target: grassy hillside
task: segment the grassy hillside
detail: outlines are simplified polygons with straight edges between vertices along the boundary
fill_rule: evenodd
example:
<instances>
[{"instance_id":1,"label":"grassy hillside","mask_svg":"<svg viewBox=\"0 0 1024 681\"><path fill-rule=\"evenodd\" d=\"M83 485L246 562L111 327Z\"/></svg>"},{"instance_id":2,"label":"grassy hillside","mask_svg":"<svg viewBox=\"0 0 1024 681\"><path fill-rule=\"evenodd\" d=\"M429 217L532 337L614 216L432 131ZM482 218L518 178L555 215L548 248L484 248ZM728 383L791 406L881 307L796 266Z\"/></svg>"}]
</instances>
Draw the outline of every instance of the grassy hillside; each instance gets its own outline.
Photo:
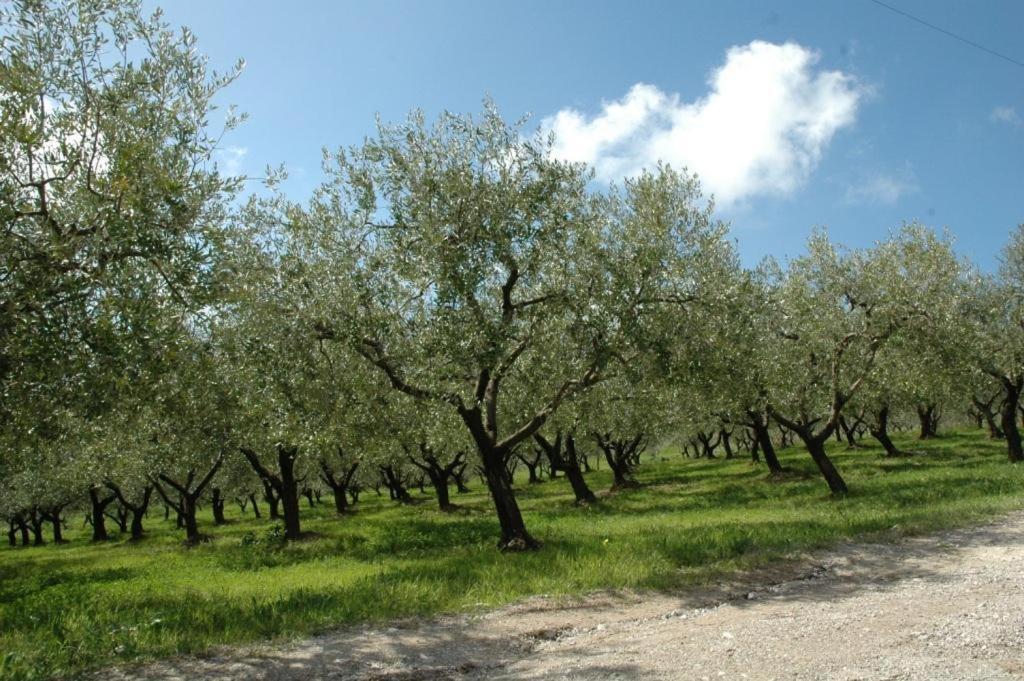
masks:
<instances>
[{"instance_id":1,"label":"grassy hillside","mask_svg":"<svg viewBox=\"0 0 1024 681\"><path fill-rule=\"evenodd\" d=\"M641 488L607 495L594 508L575 508L565 480L517 486L529 528L546 546L539 552L503 556L493 548L498 532L484 488L476 481L470 494L452 496L463 512L442 515L426 495L418 506L402 506L366 493L352 514L338 519L328 504L309 509L303 500L304 528L317 536L284 548L271 539L273 523L240 516L236 505L227 507L231 525L215 528L205 514L201 520L214 541L191 549L182 545L182 534L154 510L148 521L149 537L135 545L121 540L93 546L79 514L72 517L68 545L0 550L0 678L30 678L69 674L103 665L180 653L195 653L214 645L305 634L348 623L496 606L533 594L566 595L607 588L669 589L850 537L919 532L963 524L1024 506L1024 467L1007 464L1003 444L988 441L978 432L899 444L922 452L912 458L885 460L873 446L851 452L834 442L831 450L852 491L848 497L832 500L803 450L789 449L780 456L795 474L783 481L772 480L746 460L684 460L674 451L647 457L639 473ZM611 476L601 469L587 476L595 490L607 490Z\"/></svg>"}]
</instances>

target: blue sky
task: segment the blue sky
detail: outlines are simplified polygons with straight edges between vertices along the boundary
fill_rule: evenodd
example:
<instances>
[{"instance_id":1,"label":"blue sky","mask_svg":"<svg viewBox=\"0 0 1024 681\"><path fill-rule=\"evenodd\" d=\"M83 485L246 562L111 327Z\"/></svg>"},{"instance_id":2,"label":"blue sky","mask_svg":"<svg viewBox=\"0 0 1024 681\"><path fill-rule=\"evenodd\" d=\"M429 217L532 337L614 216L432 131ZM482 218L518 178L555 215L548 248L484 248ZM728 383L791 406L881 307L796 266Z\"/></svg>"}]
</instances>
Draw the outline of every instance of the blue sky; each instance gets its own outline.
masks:
<instances>
[{"instance_id":1,"label":"blue sky","mask_svg":"<svg viewBox=\"0 0 1024 681\"><path fill-rule=\"evenodd\" d=\"M178 0L163 7L169 22L190 26L214 65L225 69L238 57L246 58L245 72L223 97L251 116L225 143L224 166L255 174L268 164L284 163L290 170L289 192L301 197L319 181L321 148L355 144L374 131L375 115L398 121L410 110L474 112L489 94L509 119L525 114L562 134L561 155L594 162L601 178L614 179L663 158L695 168L718 197L719 215L730 222L745 262L798 254L813 226L827 226L836 239L854 246L867 245L904 221L917 220L953 231L962 252L990 269L1009 231L1024 220L1024 69L913 22L867 0L836 2L672 2L518 1L514 3L443 1L311 2ZM892 5L1024 62L1024 3L887 0Z\"/></svg>"}]
</instances>

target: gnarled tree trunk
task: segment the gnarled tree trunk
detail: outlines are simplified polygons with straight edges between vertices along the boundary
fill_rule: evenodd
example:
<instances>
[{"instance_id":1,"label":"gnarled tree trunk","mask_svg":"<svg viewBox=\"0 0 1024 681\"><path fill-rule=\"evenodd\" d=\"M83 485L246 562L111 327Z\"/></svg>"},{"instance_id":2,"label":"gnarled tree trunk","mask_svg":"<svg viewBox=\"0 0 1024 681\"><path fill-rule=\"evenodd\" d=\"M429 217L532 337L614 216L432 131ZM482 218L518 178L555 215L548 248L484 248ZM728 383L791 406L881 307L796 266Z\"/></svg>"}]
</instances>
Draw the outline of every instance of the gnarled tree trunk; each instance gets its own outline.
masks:
<instances>
[{"instance_id":1,"label":"gnarled tree trunk","mask_svg":"<svg viewBox=\"0 0 1024 681\"><path fill-rule=\"evenodd\" d=\"M763 415L760 411L748 410L746 413L748 425L751 429L770 473L775 474L779 474L784 471L777 457L767 422Z\"/></svg>"},{"instance_id":2,"label":"gnarled tree trunk","mask_svg":"<svg viewBox=\"0 0 1024 681\"><path fill-rule=\"evenodd\" d=\"M212 496L211 501L212 510L215 525L223 525L227 523L224 513L225 499L222 495L221 491L219 487L214 487L211 491Z\"/></svg>"},{"instance_id":3,"label":"gnarled tree trunk","mask_svg":"<svg viewBox=\"0 0 1024 681\"><path fill-rule=\"evenodd\" d=\"M268 513L270 520L275 520L280 519L280 500L279 496L271 485L265 480L261 479L261 483L264 488L264 499L266 500L269 509Z\"/></svg>"},{"instance_id":4,"label":"gnarled tree trunk","mask_svg":"<svg viewBox=\"0 0 1024 681\"><path fill-rule=\"evenodd\" d=\"M132 541L137 541L143 538L144 532L142 520L147 512L154 486L151 484L144 485L141 500L138 504L131 501L124 495L120 487L111 481L107 481L106 486L113 491L115 495L123 507L127 509L131 514L130 535Z\"/></svg>"},{"instance_id":5,"label":"gnarled tree trunk","mask_svg":"<svg viewBox=\"0 0 1024 681\"><path fill-rule=\"evenodd\" d=\"M89 488L89 494L91 506L91 523L93 528L92 541L105 541L109 539L109 535L106 528L105 521L106 507L116 499L116 496L112 494L106 498L99 495L99 488L94 486Z\"/></svg>"},{"instance_id":6,"label":"gnarled tree trunk","mask_svg":"<svg viewBox=\"0 0 1024 681\"><path fill-rule=\"evenodd\" d=\"M904 456L906 453L898 449L892 441L888 433L889 413L891 412L887 404L880 407L875 413L874 423L869 427L871 435L883 446L887 457Z\"/></svg>"},{"instance_id":7,"label":"gnarled tree trunk","mask_svg":"<svg viewBox=\"0 0 1024 681\"><path fill-rule=\"evenodd\" d=\"M575 450L575 443L571 435L564 439L562 432L558 430L554 442L550 442L540 433L534 434L534 439L543 450L554 467L564 472L574 493L576 504L588 504L596 502L596 497L585 481L583 474L579 467ZM566 451L563 455L563 441L567 450L572 439L572 452Z\"/></svg>"},{"instance_id":8,"label":"gnarled tree trunk","mask_svg":"<svg viewBox=\"0 0 1024 681\"><path fill-rule=\"evenodd\" d=\"M444 512L451 512L457 508L450 500L448 484L449 479L454 477L454 471L463 465L464 452L457 452L454 458L446 465L441 464L437 454L426 442L420 442L419 447L419 457L413 456L411 452L406 448L407 459L428 477L435 492L439 509Z\"/></svg>"},{"instance_id":9,"label":"gnarled tree trunk","mask_svg":"<svg viewBox=\"0 0 1024 681\"><path fill-rule=\"evenodd\" d=\"M940 415L936 404L932 403L918 404L916 409L919 419L920 426L919 439L929 439L937 437L937 428Z\"/></svg>"},{"instance_id":10,"label":"gnarled tree trunk","mask_svg":"<svg viewBox=\"0 0 1024 681\"><path fill-rule=\"evenodd\" d=\"M1024 451L1022 447L1021 436L1018 427L1016 417L1020 401L1021 391L1024 386L1024 379L1018 378L1004 378L1002 379L1003 387L1003 402L1001 406L1001 425L1007 442L1008 458L1011 463L1018 463L1024 460Z\"/></svg>"},{"instance_id":11,"label":"gnarled tree trunk","mask_svg":"<svg viewBox=\"0 0 1024 681\"><path fill-rule=\"evenodd\" d=\"M620 489L637 485L632 475L640 453L646 446L644 442L642 433L629 440L614 438L611 433L594 433L594 438L605 455L606 460L613 473L613 484L612 489Z\"/></svg>"},{"instance_id":12,"label":"gnarled tree trunk","mask_svg":"<svg viewBox=\"0 0 1024 681\"><path fill-rule=\"evenodd\" d=\"M352 479L359 466L359 461L352 462L341 474L336 476L326 461L320 460L321 478L333 492L336 510L339 515L346 513L349 507L348 496L349 487ZM339 458L344 454L339 446L338 450Z\"/></svg>"},{"instance_id":13,"label":"gnarled tree trunk","mask_svg":"<svg viewBox=\"0 0 1024 681\"><path fill-rule=\"evenodd\" d=\"M519 460L527 467L528 473L528 484L538 484L544 481L538 475L543 454L543 449L538 448L533 451L533 458L525 456L520 452L516 454Z\"/></svg>"},{"instance_id":14,"label":"gnarled tree trunk","mask_svg":"<svg viewBox=\"0 0 1024 681\"><path fill-rule=\"evenodd\" d=\"M813 426L806 423L789 420L773 410L771 413L774 419L786 428L797 435L801 440L828 486L833 495L848 493L848 487L826 452L825 444L834 432L836 427L837 415L816 434L813 430ZM840 407L835 407L837 413Z\"/></svg>"},{"instance_id":15,"label":"gnarled tree trunk","mask_svg":"<svg viewBox=\"0 0 1024 681\"><path fill-rule=\"evenodd\" d=\"M276 513L275 502L280 501L285 528L285 537L289 540L298 540L301 536L301 531L299 511L299 490L294 468L298 451L297 447L280 444L276 446L277 472L273 472L263 466L254 450L243 446L240 450L262 481L266 489L273 494L271 505L271 518Z\"/></svg>"},{"instance_id":16,"label":"gnarled tree trunk","mask_svg":"<svg viewBox=\"0 0 1024 681\"><path fill-rule=\"evenodd\" d=\"M164 473L159 474L152 482L156 490L165 503L175 509L186 533L186 542L193 545L207 538L199 533L196 515L198 499L217 473L223 463L223 455L220 455L204 476L194 486L196 473L193 469L189 471L184 482L177 481ZM177 501L163 489L163 485L167 485L177 492Z\"/></svg>"}]
</instances>

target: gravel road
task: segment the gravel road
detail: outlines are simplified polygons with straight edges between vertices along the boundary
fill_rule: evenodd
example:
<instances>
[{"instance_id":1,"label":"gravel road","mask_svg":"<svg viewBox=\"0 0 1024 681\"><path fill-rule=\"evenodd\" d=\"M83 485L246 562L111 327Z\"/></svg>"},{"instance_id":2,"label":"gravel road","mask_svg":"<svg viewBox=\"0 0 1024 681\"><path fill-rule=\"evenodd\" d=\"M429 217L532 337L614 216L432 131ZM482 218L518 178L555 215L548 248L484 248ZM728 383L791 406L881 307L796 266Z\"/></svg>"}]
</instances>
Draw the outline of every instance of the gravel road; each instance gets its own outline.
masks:
<instances>
[{"instance_id":1,"label":"gravel road","mask_svg":"<svg viewBox=\"0 0 1024 681\"><path fill-rule=\"evenodd\" d=\"M988 525L905 540L895 544L847 544L779 566L744 575L733 582L677 594L598 594L568 604L539 598L487 613L341 630L288 645L222 650L207 659L178 659L129 670L103 671L102 678L307 680L311 679L382 680L643 679L800 679L857 680L1024 679L1024 513L1014 514Z\"/></svg>"}]
</instances>

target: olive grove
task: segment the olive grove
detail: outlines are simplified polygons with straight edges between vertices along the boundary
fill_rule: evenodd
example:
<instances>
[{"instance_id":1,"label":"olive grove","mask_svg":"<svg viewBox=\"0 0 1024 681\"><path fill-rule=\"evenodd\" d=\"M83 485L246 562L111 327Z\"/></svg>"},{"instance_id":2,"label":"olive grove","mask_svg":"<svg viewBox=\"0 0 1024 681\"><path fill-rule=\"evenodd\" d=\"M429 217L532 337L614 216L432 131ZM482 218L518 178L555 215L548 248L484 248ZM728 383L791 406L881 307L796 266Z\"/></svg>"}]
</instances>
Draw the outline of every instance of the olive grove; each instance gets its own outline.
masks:
<instances>
[{"instance_id":1,"label":"olive grove","mask_svg":"<svg viewBox=\"0 0 1024 681\"><path fill-rule=\"evenodd\" d=\"M517 485L549 482L581 506L601 502L586 478L590 454L612 470L614 491L636 486L646 453L732 458L742 455L783 478L776 448L801 444L833 495L850 487L828 454L829 447L854 447L867 432L892 456L910 455L892 443L891 430L919 426L921 438L939 435L940 417L970 419L1006 444L1010 463L1024 460L1018 423L1024 377L1024 224L1009 237L998 273L982 273L956 254L951 237L910 222L868 248L846 248L818 230L801 256L746 268L696 176L664 164L615 185L600 184L588 166L556 159L551 137L521 121L510 124L489 100L478 114L441 113L433 122L417 111L354 146L324 153L323 180L306 201L286 196L272 176L255 190L216 167L220 138L243 120L232 111L216 113L215 98L240 72L213 73L188 30L176 32L136 2L18 0L0 9L0 512L7 521L9 544L60 542L68 514L84 515L97 542L119 530L139 542L158 507L173 515L188 543L206 540L196 509L208 505L220 525L228 508L282 522L287 540L302 539L302 509L328 495L341 523L367 488L408 503L429 487L440 512L451 513L477 469L491 498L498 547L509 552L541 548L517 500Z\"/></svg>"}]
</instances>

